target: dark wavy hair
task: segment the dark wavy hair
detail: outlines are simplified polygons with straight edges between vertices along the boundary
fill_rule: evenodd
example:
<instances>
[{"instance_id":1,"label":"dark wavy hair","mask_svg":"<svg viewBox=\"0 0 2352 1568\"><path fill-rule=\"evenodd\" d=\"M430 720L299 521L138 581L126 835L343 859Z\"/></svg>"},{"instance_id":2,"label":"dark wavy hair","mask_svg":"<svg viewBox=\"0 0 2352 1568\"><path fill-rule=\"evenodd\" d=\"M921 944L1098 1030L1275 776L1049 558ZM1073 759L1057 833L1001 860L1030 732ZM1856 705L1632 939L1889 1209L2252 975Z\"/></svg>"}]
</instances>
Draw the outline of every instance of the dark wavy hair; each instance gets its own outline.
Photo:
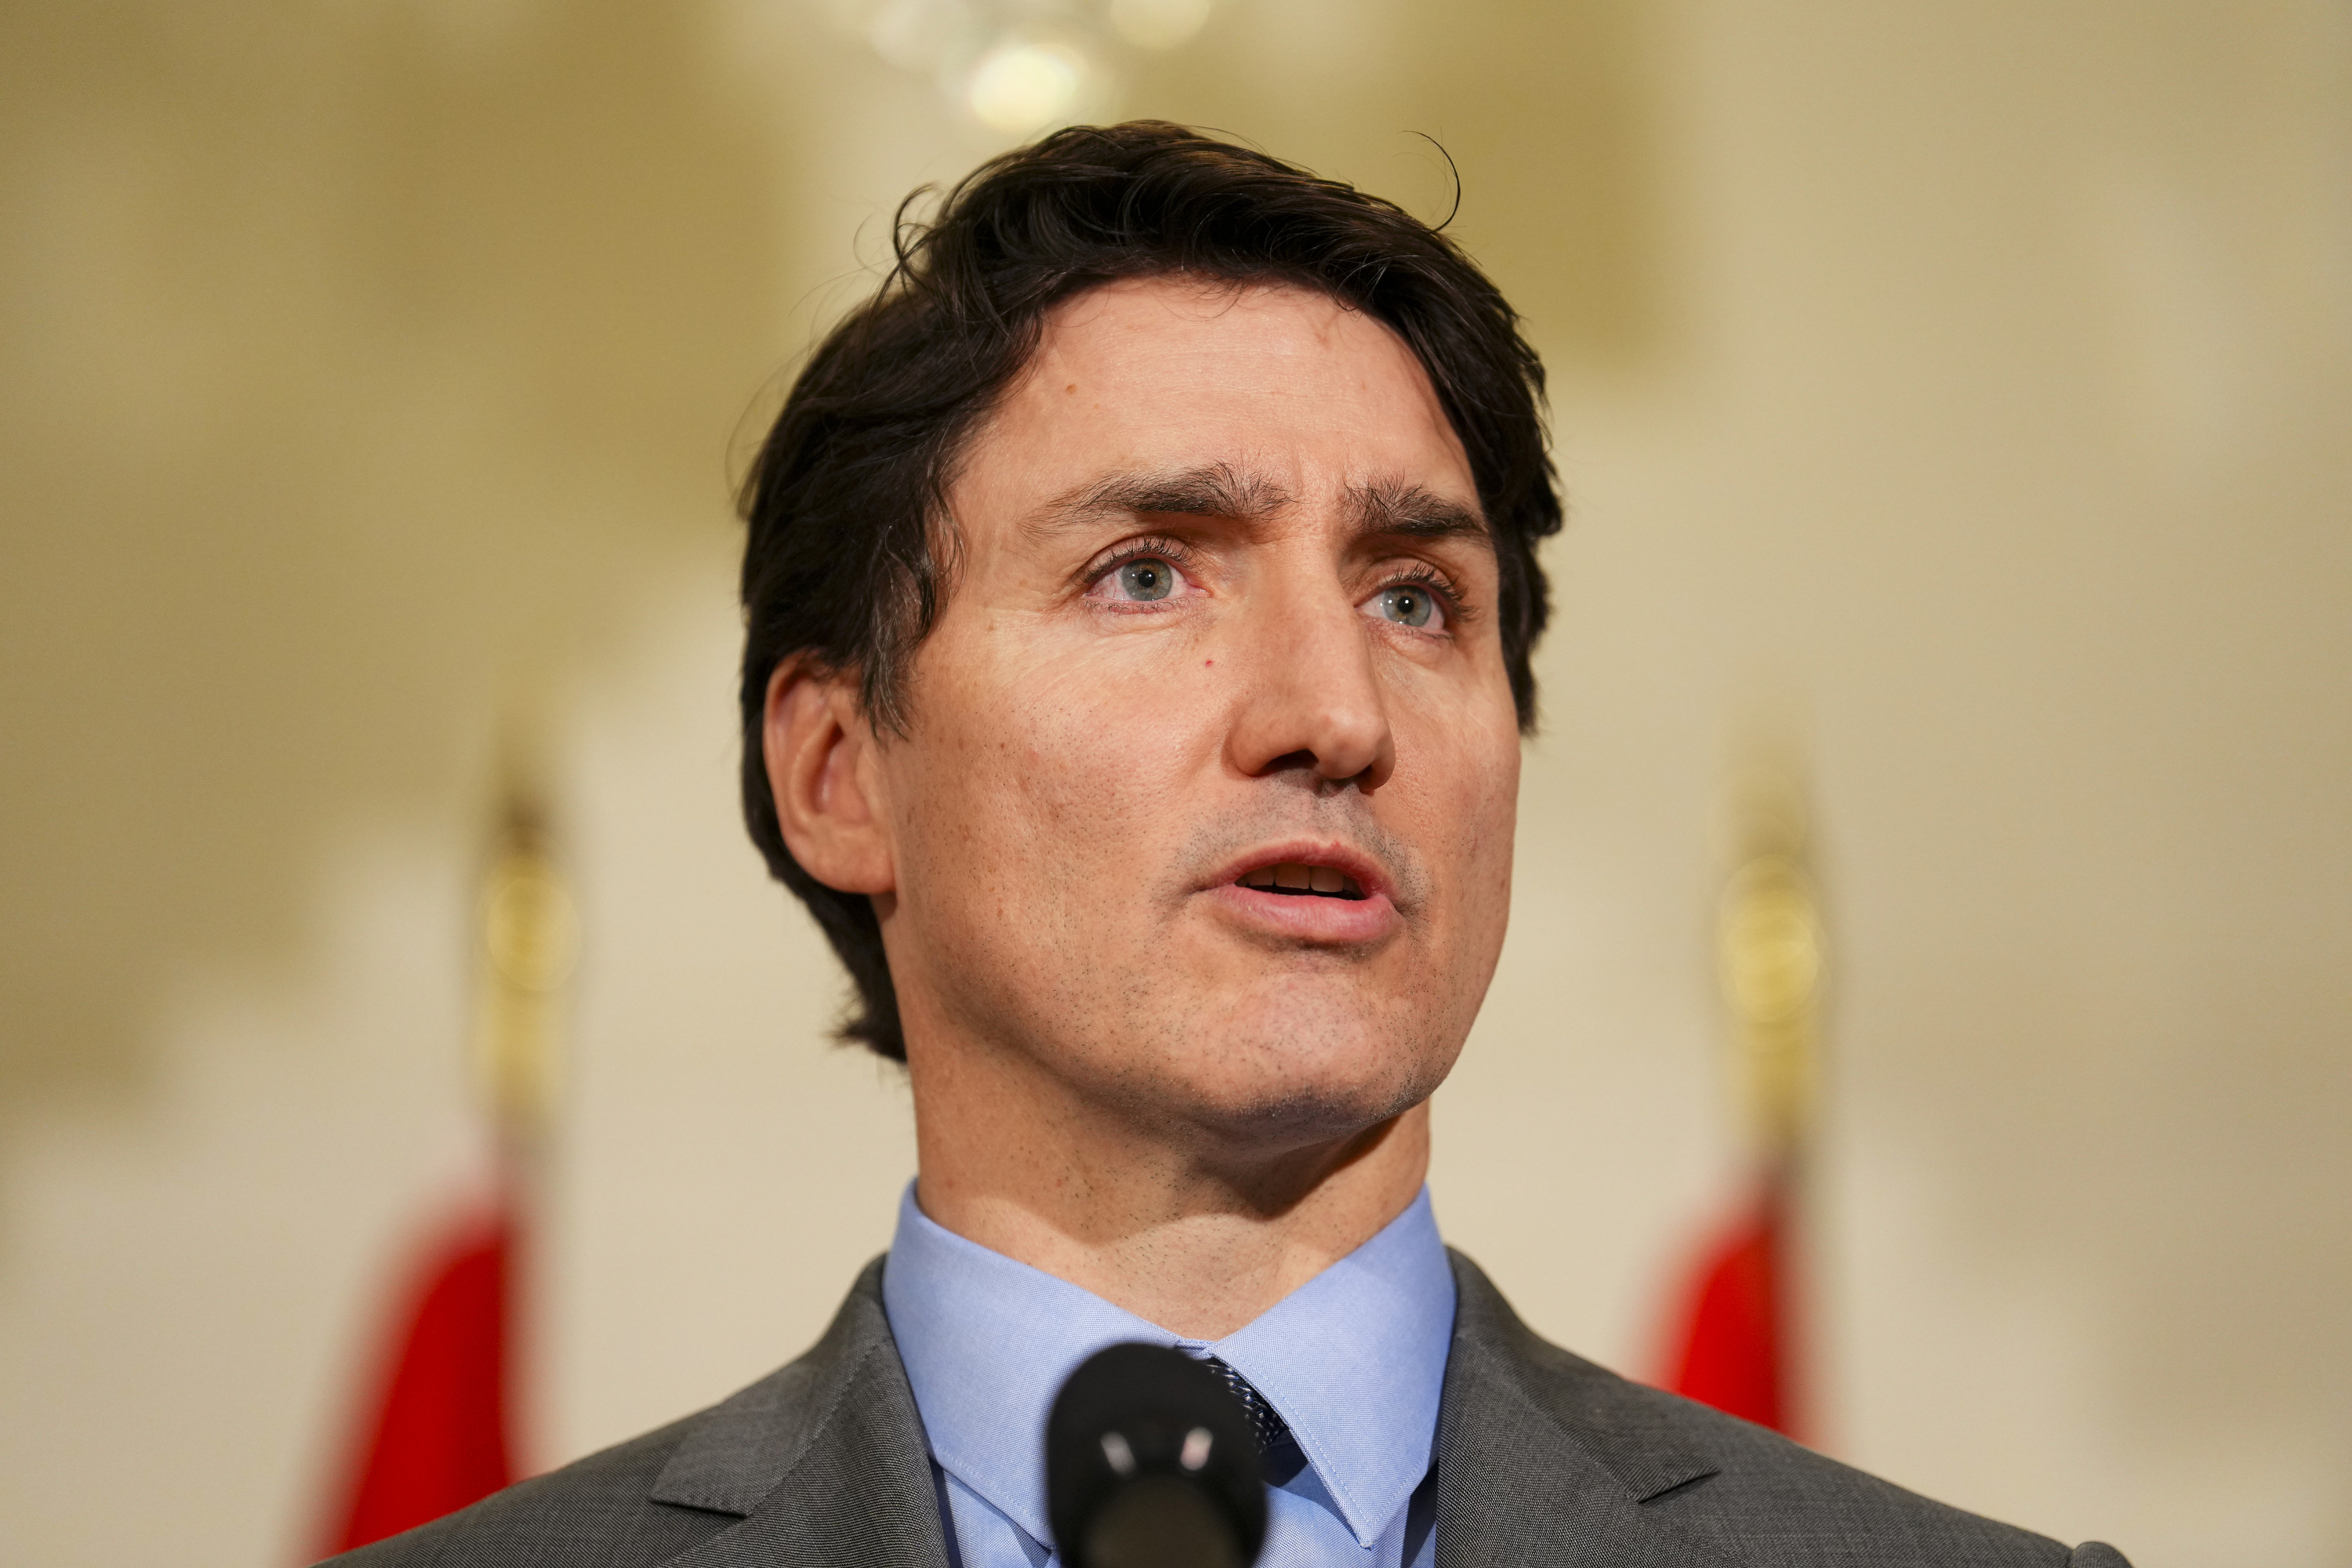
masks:
<instances>
[{"instance_id":1,"label":"dark wavy hair","mask_svg":"<svg viewBox=\"0 0 2352 1568\"><path fill-rule=\"evenodd\" d=\"M740 685L742 804L751 835L773 873L808 907L854 981L856 995L837 1034L898 1061L906 1056L898 1003L871 900L825 887L795 862L782 836L761 746L766 689L781 661L801 655L829 674L855 676L867 718L884 731L906 732L905 669L950 591L954 534L945 496L961 445L1032 359L1047 310L1079 291L1113 279L1158 275L1311 287L1391 326L1416 353L1465 450L1499 560L1499 635L1522 729L1535 721L1535 685L1528 657L1548 619L1548 591L1536 547L1562 524L1542 422L1543 371L1509 304L1454 241L1391 204L1256 152L1162 121L1067 129L985 163L952 189L927 222L910 216L922 190L900 206L894 232L895 264L875 294L832 330L800 373L741 489L748 534L740 585L747 631Z\"/></svg>"}]
</instances>

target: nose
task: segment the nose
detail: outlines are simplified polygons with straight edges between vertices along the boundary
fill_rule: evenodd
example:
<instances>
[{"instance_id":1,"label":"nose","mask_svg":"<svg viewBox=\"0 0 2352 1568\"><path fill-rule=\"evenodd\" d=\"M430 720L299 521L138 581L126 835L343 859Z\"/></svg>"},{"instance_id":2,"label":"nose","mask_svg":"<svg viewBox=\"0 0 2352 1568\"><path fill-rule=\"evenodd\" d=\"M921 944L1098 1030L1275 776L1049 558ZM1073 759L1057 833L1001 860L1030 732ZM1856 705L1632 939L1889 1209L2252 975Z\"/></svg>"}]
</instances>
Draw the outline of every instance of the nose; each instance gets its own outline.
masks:
<instances>
[{"instance_id":1,"label":"nose","mask_svg":"<svg viewBox=\"0 0 2352 1568\"><path fill-rule=\"evenodd\" d=\"M1252 777L1288 768L1306 768L1328 787L1350 783L1367 792L1383 785L1395 767L1394 740L1367 623L1339 584L1328 582L1270 592L1252 605L1245 655L1246 682L1229 739L1229 760L1242 773Z\"/></svg>"}]
</instances>

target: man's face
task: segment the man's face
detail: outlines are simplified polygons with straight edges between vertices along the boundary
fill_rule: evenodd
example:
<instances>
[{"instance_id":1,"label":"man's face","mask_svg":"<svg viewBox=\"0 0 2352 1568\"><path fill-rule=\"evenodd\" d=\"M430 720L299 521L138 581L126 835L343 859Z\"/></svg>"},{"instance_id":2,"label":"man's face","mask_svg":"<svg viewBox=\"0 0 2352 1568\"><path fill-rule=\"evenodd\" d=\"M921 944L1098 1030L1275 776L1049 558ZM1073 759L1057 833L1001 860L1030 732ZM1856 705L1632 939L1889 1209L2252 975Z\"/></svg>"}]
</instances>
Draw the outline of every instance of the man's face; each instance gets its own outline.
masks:
<instances>
[{"instance_id":1,"label":"man's face","mask_svg":"<svg viewBox=\"0 0 2352 1568\"><path fill-rule=\"evenodd\" d=\"M1034 361L973 437L949 494L961 551L946 607L912 663L909 731L878 753L895 891L877 900L919 1089L929 1051L1001 1051L1088 1102L1256 1147L1302 1143L1363 1129L1423 1100L1449 1070L1486 988L1506 928L1519 752L1515 710L1496 626L1497 572L1466 459L1416 358L1389 328L1303 289L1213 287L1162 279L1109 284L1068 300L1048 317Z\"/></svg>"}]
</instances>

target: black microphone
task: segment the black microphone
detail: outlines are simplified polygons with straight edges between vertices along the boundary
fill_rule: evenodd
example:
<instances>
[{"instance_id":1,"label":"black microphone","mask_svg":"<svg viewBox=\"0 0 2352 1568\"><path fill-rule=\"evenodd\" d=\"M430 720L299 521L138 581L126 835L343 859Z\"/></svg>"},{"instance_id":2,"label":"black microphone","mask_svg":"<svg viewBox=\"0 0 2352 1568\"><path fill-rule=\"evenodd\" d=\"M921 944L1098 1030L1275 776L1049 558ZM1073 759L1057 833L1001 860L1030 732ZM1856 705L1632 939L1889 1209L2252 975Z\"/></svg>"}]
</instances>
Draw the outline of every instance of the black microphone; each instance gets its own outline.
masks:
<instances>
[{"instance_id":1,"label":"black microphone","mask_svg":"<svg viewBox=\"0 0 2352 1568\"><path fill-rule=\"evenodd\" d=\"M1251 1568L1264 1541L1267 1509L1256 1441L1244 1408L1220 1379L1200 1362L1164 1346L1133 1342L1113 1345L1087 1359L1066 1380L1049 1414L1045 1440L1047 1510L1058 1551L1066 1568Z\"/></svg>"}]
</instances>

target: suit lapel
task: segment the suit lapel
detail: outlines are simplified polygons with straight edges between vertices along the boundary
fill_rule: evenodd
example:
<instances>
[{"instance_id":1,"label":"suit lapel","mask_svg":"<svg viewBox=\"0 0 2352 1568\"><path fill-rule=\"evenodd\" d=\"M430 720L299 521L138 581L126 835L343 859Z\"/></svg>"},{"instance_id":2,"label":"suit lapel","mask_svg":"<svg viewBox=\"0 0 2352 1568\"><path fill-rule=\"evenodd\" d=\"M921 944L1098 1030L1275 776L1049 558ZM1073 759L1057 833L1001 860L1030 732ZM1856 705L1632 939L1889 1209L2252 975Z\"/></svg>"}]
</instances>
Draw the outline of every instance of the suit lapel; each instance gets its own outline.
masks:
<instances>
[{"instance_id":1,"label":"suit lapel","mask_svg":"<svg viewBox=\"0 0 2352 1568\"><path fill-rule=\"evenodd\" d=\"M1436 1537L1438 1568L1732 1568L1720 1548L1645 1505L1717 1469L1656 1426L1621 1379L1540 1340L1523 1325L1477 1268L1456 1253L1457 1311L1440 1410ZM879 1258L861 1277L824 1336L806 1355L698 1419L655 1484L651 1500L742 1517L671 1562L667 1568L947 1568L938 1494L919 1416L881 1307Z\"/></svg>"},{"instance_id":2,"label":"suit lapel","mask_svg":"<svg viewBox=\"0 0 2352 1568\"><path fill-rule=\"evenodd\" d=\"M1719 1549L1645 1506L1652 1500L1716 1472L1716 1466L1640 1420L1638 1405L1614 1396L1623 1384L1612 1374L1541 1341L1524 1326L1476 1267L1456 1253L1457 1313L1440 1412L1436 1523L1438 1568L1567 1568L1582 1563L1619 1568L1696 1568L1729 1563Z\"/></svg>"},{"instance_id":3,"label":"suit lapel","mask_svg":"<svg viewBox=\"0 0 2352 1568\"><path fill-rule=\"evenodd\" d=\"M865 1271L827 1332L806 1356L711 1411L684 1440L651 1491L654 1501L745 1516L673 1561L675 1568L947 1568L942 1521L921 1420L881 1309L879 1258Z\"/></svg>"}]
</instances>

